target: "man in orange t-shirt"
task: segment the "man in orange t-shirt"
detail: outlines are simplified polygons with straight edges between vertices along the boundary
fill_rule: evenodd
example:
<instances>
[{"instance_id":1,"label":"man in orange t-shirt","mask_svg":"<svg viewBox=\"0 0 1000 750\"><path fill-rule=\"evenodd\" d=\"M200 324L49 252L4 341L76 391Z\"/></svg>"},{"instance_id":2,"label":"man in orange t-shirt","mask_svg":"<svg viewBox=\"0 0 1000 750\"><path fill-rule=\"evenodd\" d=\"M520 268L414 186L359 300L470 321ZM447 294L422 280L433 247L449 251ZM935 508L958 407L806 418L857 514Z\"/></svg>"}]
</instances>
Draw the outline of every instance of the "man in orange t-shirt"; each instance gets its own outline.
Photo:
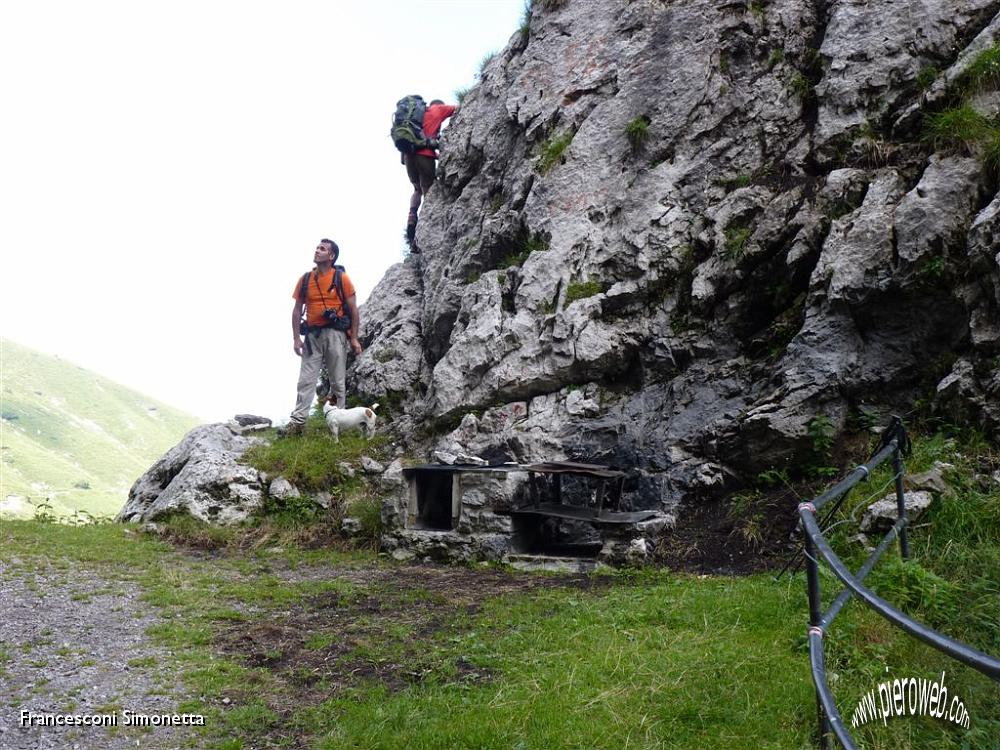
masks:
<instances>
[{"instance_id":1,"label":"man in orange t-shirt","mask_svg":"<svg viewBox=\"0 0 1000 750\"><path fill-rule=\"evenodd\" d=\"M301 359L296 405L291 415L287 429L288 433L299 433L303 428L315 395L319 370L325 365L330 382L332 395L338 408L345 408L346 386L346 366L349 346L357 356L363 350L357 337L359 318L355 288L346 273L335 265L340 249L332 240L324 239L317 245L314 255L315 269L308 274L303 288L303 277L298 280L293 291L295 302L292 315L293 349ZM305 330L299 330L303 307L306 311Z\"/></svg>"},{"instance_id":2,"label":"man in orange t-shirt","mask_svg":"<svg viewBox=\"0 0 1000 750\"><path fill-rule=\"evenodd\" d=\"M436 175L436 161L437 155L434 149L429 148L420 150L413 154L404 154L403 159L410 181L415 189L411 197L406 232L407 241L411 244L411 252L420 252L413 244L417 221L418 210L423 197L434 183ZM458 107L451 105L446 105L443 101L436 99L431 101L425 111L422 124L424 137L429 140L437 138L444 120L453 115Z\"/></svg>"}]
</instances>

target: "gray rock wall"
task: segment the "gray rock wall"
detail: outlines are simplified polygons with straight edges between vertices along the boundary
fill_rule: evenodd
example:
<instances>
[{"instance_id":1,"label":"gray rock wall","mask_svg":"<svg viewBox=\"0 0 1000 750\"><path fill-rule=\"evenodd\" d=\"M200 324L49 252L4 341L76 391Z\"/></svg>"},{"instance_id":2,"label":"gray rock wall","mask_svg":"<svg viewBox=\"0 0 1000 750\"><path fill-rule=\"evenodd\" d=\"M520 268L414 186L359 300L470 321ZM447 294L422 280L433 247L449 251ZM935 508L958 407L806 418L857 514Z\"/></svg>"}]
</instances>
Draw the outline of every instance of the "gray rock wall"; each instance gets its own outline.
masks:
<instances>
[{"instance_id":1,"label":"gray rock wall","mask_svg":"<svg viewBox=\"0 0 1000 750\"><path fill-rule=\"evenodd\" d=\"M857 2L639 2L572 0L552 11L535 2L528 35L517 34L489 64L446 131L437 182L422 210L417 239L423 252L390 269L365 306L362 336L368 348L350 374L352 389L379 400L391 395L403 416L398 423L417 451L444 447L526 461L568 458L634 467L626 492L632 506L671 508L684 498L716 495L808 449L808 424L823 415L839 430L861 403L904 411L929 392L942 412L1000 433L1000 202L995 175L969 154L936 148L921 135L921 112L946 105L949 89L973 54L1000 39L1000 0ZM941 73L925 91L916 78L932 66ZM475 424L449 431L467 412L475 412Z\"/></svg>"}]
</instances>

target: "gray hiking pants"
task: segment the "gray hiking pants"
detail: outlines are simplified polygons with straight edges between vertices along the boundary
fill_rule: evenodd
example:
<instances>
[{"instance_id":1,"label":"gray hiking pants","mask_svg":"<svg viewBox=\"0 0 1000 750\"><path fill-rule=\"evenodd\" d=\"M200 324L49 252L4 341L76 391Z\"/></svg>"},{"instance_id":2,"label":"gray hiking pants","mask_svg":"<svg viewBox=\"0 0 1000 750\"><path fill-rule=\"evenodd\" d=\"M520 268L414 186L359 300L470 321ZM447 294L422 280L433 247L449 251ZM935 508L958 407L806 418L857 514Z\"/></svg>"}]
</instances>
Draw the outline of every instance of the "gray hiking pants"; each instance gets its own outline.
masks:
<instances>
[{"instance_id":1,"label":"gray hiking pants","mask_svg":"<svg viewBox=\"0 0 1000 750\"><path fill-rule=\"evenodd\" d=\"M325 365L330 381L332 394L339 408L345 408L345 383L347 355L347 340L346 333L332 328L322 328L308 334L308 348L311 353L303 352L297 388L297 402L290 418L290 423L303 424L306 420L316 392L317 381L321 367Z\"/></svg>"}]
</instances>

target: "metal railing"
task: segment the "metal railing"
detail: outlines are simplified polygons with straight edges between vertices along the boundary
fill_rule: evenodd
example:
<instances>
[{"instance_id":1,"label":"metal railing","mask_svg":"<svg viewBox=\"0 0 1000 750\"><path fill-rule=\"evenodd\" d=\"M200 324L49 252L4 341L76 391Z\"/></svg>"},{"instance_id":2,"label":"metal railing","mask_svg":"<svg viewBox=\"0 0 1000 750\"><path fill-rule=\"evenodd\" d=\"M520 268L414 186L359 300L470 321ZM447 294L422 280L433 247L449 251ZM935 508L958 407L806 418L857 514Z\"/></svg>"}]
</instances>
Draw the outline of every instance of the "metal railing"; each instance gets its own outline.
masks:
<instances>
[{"instance_id":1,"label":"metal railing","mask_svg":"<svg viewBox=\"0 0 1000 750\"><path fill-rule=\"evenodd\" d=\"M941 634L905 615L862 584L864 580L888 548L898 539L902 558L908 558L907 521L903 484L903 455L909 453L910 443L901 420L895 416L883 434L879 448L869 462L859 466L833 487L810 502L801 503L797 509L802 523L810 620L808 635L811 669L817 697L817 713L821 749L828 750L831 732L845 750L857 750L857 745L842 719L826 679L823 637L845 604L855 596L892 624L947 655L1000 682L1000 660ZM827 503L836 499L838 504L850 489L870 476L872 471L891 458L893 463L897 511L897 521L856 573L852 573L833 551L817 521L816 514ZM822 611L819 566L820 557L828 565L838 579L845 585L826 611Z\"/></svg>"}]
</instances>

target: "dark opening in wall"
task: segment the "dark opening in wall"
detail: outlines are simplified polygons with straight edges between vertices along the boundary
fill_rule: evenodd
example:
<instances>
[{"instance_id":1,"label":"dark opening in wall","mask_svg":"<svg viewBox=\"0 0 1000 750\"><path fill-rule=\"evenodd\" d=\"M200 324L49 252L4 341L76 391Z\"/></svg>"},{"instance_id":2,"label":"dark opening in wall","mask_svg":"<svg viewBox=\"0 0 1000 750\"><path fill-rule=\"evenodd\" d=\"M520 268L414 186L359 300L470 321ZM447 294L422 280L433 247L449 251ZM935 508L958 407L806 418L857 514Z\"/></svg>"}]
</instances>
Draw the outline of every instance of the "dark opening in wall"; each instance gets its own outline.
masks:
<instances>
[{"instance_id":1,"label":"dark opening in wall","mask_svg":"<svg viewBox=\"0 0 1000 750\"><path fill-rule=\"evenodd\" d=\"M519 554L545 555L563 557L596 557L603 547L598 533L590 524L583 522L525 514L513 516L513 532L512 549Z\"/></svg>"},{"instance_id":2,"label":"dark opening in wall","mask_svg":"<svg viewBox=\"0 0 1000 750\"><path fill-rule=\"evenodd\" d=\"M454 484L458 475L447 472L417 472L411 480L415 486L415 508L411 507L410 522L411 528L434 530L450 530L454 529L453 508Z\"/></svg>"}]
</instances>

